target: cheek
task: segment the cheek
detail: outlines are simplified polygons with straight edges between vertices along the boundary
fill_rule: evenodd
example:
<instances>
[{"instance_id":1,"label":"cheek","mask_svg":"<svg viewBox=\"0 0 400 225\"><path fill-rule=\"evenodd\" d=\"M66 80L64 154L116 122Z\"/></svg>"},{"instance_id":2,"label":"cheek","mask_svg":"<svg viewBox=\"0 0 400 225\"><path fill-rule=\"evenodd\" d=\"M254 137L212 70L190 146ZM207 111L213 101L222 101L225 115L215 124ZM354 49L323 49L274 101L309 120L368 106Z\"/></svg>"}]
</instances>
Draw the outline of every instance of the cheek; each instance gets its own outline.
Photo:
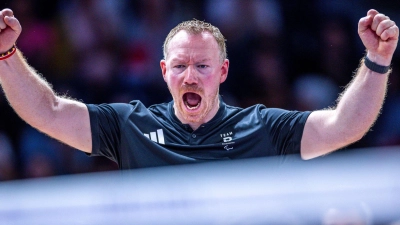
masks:
<instances>
[{"instance_id":1,"label":"cheek","mask_svg":"<svg viewBox=\"0 0 400 225\"><path fill-rule=\"evenodd\" d=\"M219 87L218 83L213 82L209 82L211 83L204 84L204 94L208 100L209 101L213 101L215 97L216 94L217 96L219 91Z\"/></svg>"},{"instance_id":2,"label":"cheek","mask_svg":"<svg viewBox=\"0 0 400 225\"><path fill-rule=\"evenodd\" d=\"M220 78L214 75L214 76L209 79L204 80L203 83L204 86L210 88L208 89L214 90L218 88L220 84Z\"/></svg>"},{"instance_id":3,"label":"cheek","mask_svg":"<svg viewBox=\"0 0 400 225\"><path fill-rule=\"evenodd\" d=\"M178 77L170 74L168 74L165 78L166 83L167 81L167 85L171 87L176 86L176 84L178 81Z\"/></svg>"},{"instance_id":4,"label":"cheek","mask_svg":"<svg viewBox=\"0 0 400 225\"><path fill-rule=\"evenodd\" d=\"M180 85L178 79L175 79L171 77L168 77L166 80L167 85L171 94L174 95L178 95L180 91Z\"/></svg>"}]
</instances>

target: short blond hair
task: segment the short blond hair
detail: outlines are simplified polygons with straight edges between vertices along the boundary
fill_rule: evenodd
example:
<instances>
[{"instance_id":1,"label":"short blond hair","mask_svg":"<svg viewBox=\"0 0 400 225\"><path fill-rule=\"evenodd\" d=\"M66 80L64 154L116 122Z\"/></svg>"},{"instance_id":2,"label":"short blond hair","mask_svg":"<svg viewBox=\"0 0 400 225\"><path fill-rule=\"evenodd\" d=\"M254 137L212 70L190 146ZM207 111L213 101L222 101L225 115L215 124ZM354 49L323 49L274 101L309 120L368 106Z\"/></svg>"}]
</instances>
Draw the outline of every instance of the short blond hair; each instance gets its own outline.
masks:
<instances>
[{"instance_id":1,"label":"short blond hair","mask_svg":"<svg viewBox=\"0 0 400 225\"><path fill-rule=\"evenodd\" d=\"M172 29L167 36L164 42L163 47L163 51L164 59L166 59L168 54L167 53L167 49L168 45L171 40L179 31L184 30L191 34L199 34L205 31L211 33L217 42L218 46L219 46L220 54L221 61L222 61L227 58L226 44L225 42L226 40L218 28L209 23L195 19L191 20L182 22Z\"/></svg>"}]
</instances>

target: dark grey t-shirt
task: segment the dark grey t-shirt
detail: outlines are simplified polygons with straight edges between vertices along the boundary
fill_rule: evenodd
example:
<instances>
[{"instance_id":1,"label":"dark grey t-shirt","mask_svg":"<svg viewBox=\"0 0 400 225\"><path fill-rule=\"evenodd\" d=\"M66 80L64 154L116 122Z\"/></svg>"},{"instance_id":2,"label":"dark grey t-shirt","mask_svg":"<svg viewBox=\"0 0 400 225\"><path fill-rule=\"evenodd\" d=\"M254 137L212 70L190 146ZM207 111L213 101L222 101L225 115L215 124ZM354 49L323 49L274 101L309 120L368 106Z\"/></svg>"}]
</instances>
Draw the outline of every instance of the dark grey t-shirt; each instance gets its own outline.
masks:
<instances>
[{"instance_id":1,"label":"dark grey t-shirt","mask_svg":"<svg viewBox=\"0 0 400 225\"><path fill-rule=\"evenodd\" d=\"M98 105L88 104L92 136L92 156L105 156L116 162L120 169L127 169L201 162L215 160L248 158L281 155L299 153L301 140L305 123L310 112L289 111L257 105L244 109L227 105L221 101L219 110L214 118L194 131L186 124L182 124L174 114L173 102L154 105L147 108L139 101L133 101L128 104L124 103L104 104Z\"/></svg>"}]
</instances>

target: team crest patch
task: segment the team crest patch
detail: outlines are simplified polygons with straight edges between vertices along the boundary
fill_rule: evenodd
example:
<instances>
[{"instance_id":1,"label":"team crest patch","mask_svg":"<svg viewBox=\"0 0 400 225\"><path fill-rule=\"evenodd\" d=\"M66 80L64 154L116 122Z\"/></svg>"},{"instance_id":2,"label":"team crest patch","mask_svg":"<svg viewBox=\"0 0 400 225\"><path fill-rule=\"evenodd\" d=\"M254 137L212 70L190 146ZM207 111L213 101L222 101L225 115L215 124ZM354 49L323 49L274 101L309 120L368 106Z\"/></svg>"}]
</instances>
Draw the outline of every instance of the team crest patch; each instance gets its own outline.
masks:
<instances>
[{"instance_id":1,"label":"team crest patch","mask_svg":"<svg viewBox=\"0 0 400 225\"><path fill-rule=\"evenodd\" d=\"M233 149L233 146L232 145L236 142L233 142L233 137L234 133L231 131L229 132L220 134L220 135L222 139L222 145L223 145L225 150L228 151Z\"/></svg>"},{"instance_id":2,"label":"team crest patch","mask_svg":"<svg viewBox=\"0 0 400 225\"><path fill-rule=\"evenodd\" d=\"M221 137L224 143L229 142L231 142L233 139L232 140L233 132L229 132L227 133L220 134Z\"/></svg>"}]
</instances>

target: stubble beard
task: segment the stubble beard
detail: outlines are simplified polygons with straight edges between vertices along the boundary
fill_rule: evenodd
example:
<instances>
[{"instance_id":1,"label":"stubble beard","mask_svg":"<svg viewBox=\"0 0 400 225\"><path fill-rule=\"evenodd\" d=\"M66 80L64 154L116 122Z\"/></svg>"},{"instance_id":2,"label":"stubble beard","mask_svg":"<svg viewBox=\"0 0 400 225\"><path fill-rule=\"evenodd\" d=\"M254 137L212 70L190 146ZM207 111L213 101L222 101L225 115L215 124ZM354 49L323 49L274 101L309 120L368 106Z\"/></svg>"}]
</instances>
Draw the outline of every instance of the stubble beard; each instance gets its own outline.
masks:
<instances>
[{"instance_id":1,"label":"stubble beard","mask_svg":"<svg viewBox=\"0 0 400 225\"><path fill-rule=\"evenodd\" d=\"M202 88L195 87L191 86L188 86L181 89L178 96L174 96L169 86L168 88L170 92L173 97L175 114L176 114L179 119L179 117L177 113L186 121L184 122L193 123L204 123L209 121L205 121L205 119L215 106L216 104L219 109L219 97L218 99L219 91L219 86L213 94L209 95L211 97L209 98L203 95L204 92ZM182 99L183 93L187 93L185 92L194 92L202 95L201 106L199 107L205 107L204 110L200 111L199 113L193 114L187 113L185 104L183 103ZM213 118L208 118L209 120Z\"/></svg>"}]
</instances>

